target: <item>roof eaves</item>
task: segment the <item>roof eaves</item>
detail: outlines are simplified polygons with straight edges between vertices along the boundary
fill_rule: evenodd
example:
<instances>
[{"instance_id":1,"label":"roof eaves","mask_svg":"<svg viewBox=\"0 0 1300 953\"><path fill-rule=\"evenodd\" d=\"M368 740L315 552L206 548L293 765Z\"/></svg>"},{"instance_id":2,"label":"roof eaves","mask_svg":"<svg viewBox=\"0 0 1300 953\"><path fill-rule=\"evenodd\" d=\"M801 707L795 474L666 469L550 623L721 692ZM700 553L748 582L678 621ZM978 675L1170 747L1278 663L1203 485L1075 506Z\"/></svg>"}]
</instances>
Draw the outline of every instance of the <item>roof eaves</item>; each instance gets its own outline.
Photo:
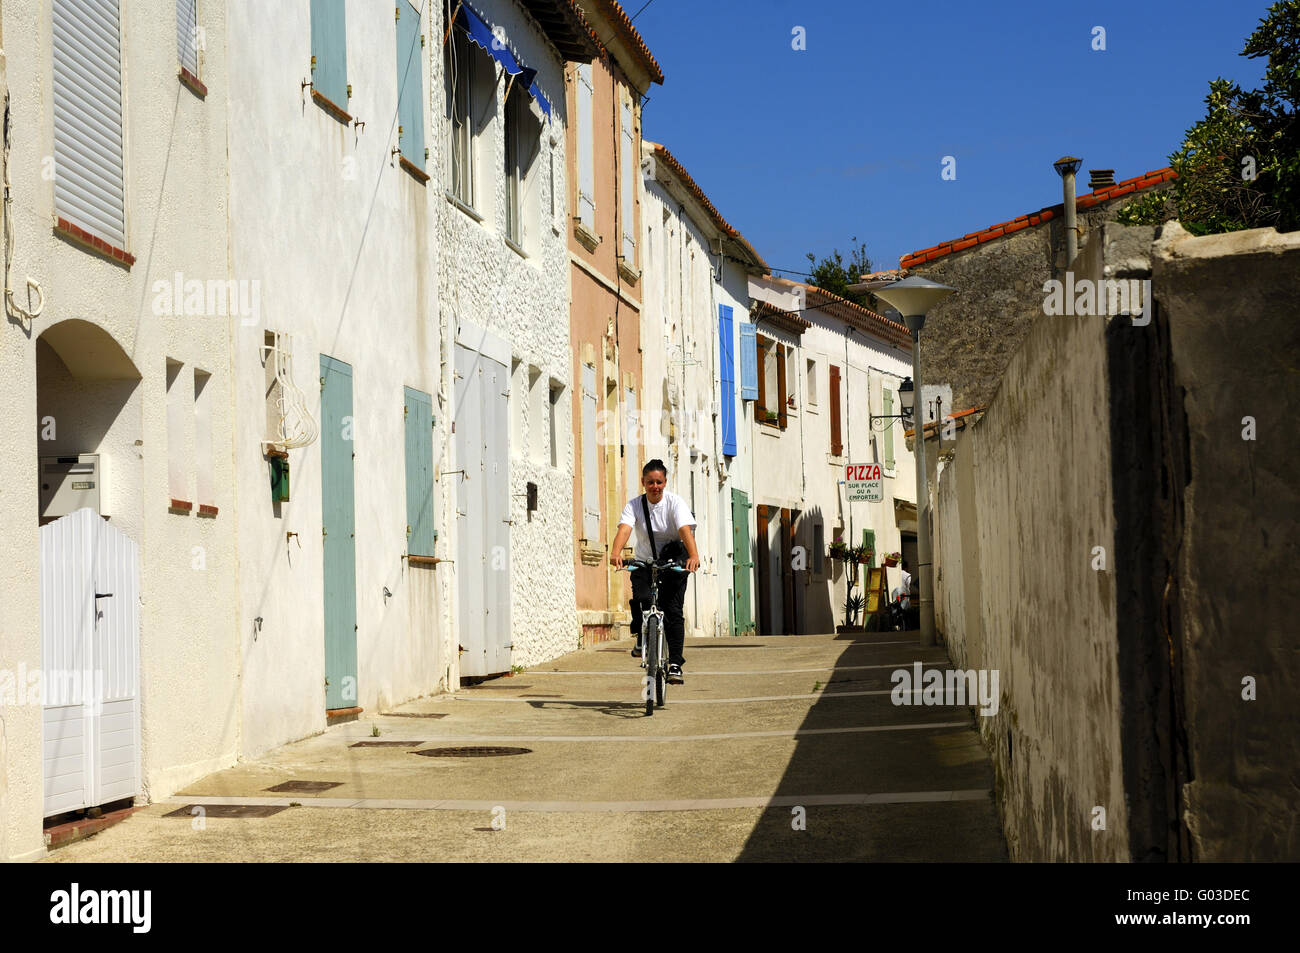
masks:
<instances>
[{"instance_id":1,"label":"roof eaves","mask_svg":"<svg viewBox=\"0 0 1300 953\"><path fill-rule=\"evenodd\" d=\"M664 76L661 68L642 37L632 24L631 20L621 6L616 0L593 0L615 27L616 32L625 42L642 67L649 75L652 82L661 85L664 81Z\"/></svg>"}]
</instances>

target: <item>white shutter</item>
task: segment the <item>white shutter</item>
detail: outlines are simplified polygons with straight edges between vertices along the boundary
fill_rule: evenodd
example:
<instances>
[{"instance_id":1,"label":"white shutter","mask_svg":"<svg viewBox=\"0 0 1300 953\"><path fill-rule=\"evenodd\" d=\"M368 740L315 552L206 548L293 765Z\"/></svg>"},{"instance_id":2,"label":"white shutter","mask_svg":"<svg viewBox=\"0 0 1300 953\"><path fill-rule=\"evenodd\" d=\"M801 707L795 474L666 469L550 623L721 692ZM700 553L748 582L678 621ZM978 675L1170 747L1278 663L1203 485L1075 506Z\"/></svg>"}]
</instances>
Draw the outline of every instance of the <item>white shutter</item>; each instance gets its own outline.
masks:
<instances>
[{"instance_id":1,"label":"white shutter","mask_svg":"<svg viewBox=\"0 0 1300 953\"><path fill-rule=\"evenodd\" d=\"M198 54L199 40L197 33L197 21L196 0L177 0L177 38L179 63L195 77L199 76Z\"/></svg>"},{"instance_id":2,"label":"white shutter","mask_svg":"<svg viewBox=\"0 0 1300 953\"><path fill-rule=\"evenodd\" d=\"M633 124L633 110L630 102L624 100L621 111L620 165L621 212L622 226L622 255L629 267L635 267L636 257L636 245L634 228L635 220L635 193L637 178L634 173L635 142Z\"/></svg>"},{"instance_id":3,"label":"white shutter","mask_svg":"<svg viewBox=\"0 0 1300 953\"><path fill-rule=\"evenodd\" d=\"M593 84L590 64L578 64L576 71L578 82L577 90L578 106L578 155L579 177L578 216L583 224L594 233L594 171Z\"/></svg>"},{"instance_id":4,"label":"white shutter","mask_svg":"<svg viewBox=\"0 0 1300 953\"><path fill-rule=\"evenodd\" d=\"M596 424L597 410L596 377L595 367L582 365L582 392L583 506L583 538L593 542L599 539L599 488L597 470Z\"/></svg>"},{"instance_id":5,"label":"white shutter","mask_svg":"<svg viewBox=\"0 0 1300 953\"><path fill-rule=\"evenodd\" d=\"M125 228L119 13L117 0L53 0L54 155L56 171L54 192L56 214L120 249L126 250Z\"/></svg>"},{"instance_id":6,"label":"white shutter","mask_svg":"<svg viewBox=\"0 0 1300 953\"><path fill-rule=\"evenodd\" d=\"M627 387L625 401L627 424L627 437L624 450L626 471L626 486L624 496L629 497L638 491L640 480L639 452L640 432L636 392L633 388Z\"/></svg>"}]
</instances>

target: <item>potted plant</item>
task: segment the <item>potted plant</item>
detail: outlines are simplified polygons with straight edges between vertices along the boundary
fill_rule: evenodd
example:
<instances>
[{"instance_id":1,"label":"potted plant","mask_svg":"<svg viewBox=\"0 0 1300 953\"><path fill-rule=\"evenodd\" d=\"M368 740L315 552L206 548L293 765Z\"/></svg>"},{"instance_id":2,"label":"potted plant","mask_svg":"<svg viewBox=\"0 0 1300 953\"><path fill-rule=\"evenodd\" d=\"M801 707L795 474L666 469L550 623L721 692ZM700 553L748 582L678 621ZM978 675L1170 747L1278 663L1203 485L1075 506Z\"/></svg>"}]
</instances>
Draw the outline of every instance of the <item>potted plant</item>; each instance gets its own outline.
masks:
<instances>
[{"instance_id":1,"label":"potted plant","mask_svg":"<svg viewBox=\"0 0 1300 953\"><path fill-rule=\"evenodd\" d=\"M901 557L901 553L897 552L883 554L884 566L891 567L896 567Z\"/></svg>"},{"instance_id":2,"label":"potted plant","mask_svg":"<svg viewBox=\"0 0 1300 953\"><path fill-rule=\"evenodd\" d=\"M855 627L857 624L857 618L858 614L863 608L865 601L862 595L855 593L850 589L844 607L847 627Z\"/></svg>"},{"instance_id":3,"label":"potted plant","mask_svg":"<svg viewBox=\"0 0 1300 953\"><path fill-rule=\"evenodd\" d=\"M847 557L848 549L841 536L836 536L830 545L829 550L831 559L843 559Z\"/></svg>"},{"instance_id":4,"label":"potted plant","mask_svg":"<svg viewBox=\"0 0 1300 953\"><path fill-rule=\"evenodd\" d=\"M779 421L779 415L777 411L771 410L766 410L764 420L769 423L775 423Z\"/></svg>"}]
</instances>

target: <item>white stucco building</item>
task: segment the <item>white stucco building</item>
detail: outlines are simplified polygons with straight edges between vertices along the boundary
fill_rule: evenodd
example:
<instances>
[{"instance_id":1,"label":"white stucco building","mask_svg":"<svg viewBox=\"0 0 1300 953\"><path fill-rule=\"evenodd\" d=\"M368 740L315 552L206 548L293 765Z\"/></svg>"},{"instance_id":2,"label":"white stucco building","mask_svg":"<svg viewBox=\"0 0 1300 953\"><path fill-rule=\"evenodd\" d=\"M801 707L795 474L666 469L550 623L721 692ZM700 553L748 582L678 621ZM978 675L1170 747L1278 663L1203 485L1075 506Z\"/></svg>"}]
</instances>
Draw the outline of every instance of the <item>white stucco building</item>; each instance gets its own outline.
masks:
<instances>
[{"instance_id":1,"label":"white stucco building","mask_svg":"<svg viewBox=\"0 0 1300 953\"><path fill-rule=\"evenodd\" d=\"M645 459L662 458L669 467L669 486L689 502L698 521L697 538L702 560L684 604L688 635L722 635L749 631L753 621L751 541L753 537L751 404L741 394L742 329L749 309L748 278L766 273L767 265L739 232L729 225L672 153L662 145L646 142L642 147L644 280L645 308L641 339L645 401L642 410Z\"/></svg>"},{"instance_id":2,"label":"white stucco building","mask_svg":"<svg viewBox=\"0 0 1300 953\"><path fill-rule=\"evenodd\" d=\"M0 533L9 567L0 600L0 860L32 858L43 853L42 819L89 805L163 796L235 758L239 746L238 657L234 633L235 563L231 332L254 302L251 287L229 293L227 257L227 82L225 5L204 3L192 28L193 4L100 4L94 10L61 0L9 0L0 12L0 75L8 113L4 136L6 296L0 355L0 401L7 410L0 434Z\"/></svg>"}]
</instances>

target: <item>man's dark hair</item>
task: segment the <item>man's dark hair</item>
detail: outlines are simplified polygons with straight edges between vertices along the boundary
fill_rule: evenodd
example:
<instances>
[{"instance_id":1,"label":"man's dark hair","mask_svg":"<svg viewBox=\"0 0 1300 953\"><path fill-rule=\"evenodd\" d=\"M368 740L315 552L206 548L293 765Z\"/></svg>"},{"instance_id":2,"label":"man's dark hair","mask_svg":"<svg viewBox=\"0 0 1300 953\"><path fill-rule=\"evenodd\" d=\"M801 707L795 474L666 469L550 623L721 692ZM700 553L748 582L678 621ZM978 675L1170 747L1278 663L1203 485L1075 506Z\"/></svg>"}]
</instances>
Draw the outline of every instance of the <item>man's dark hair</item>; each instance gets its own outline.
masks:
<instances>
[{"instance_id":1,"label":"man's dark hair","mask_svg":"<svg viewBox=\"0 0 1300 953\"><path fill-rule=\"evenodd\" d=\"M667 468L661 459L656 458L647 462L643 468L642 474L644 479L650 472L657 471L662 472L666 480L667 475Z\"/></svg>"},{"instance_id":2,"label":"man's dark hair","mask_svg":"<svg viewBox=\"0 0 1300 953\"><path fill-rule=\"evenodd\" d=\"M909 568L908 561L904 559L901 562L901 569L906 570Z\"/></svg>"}]
</instances>

